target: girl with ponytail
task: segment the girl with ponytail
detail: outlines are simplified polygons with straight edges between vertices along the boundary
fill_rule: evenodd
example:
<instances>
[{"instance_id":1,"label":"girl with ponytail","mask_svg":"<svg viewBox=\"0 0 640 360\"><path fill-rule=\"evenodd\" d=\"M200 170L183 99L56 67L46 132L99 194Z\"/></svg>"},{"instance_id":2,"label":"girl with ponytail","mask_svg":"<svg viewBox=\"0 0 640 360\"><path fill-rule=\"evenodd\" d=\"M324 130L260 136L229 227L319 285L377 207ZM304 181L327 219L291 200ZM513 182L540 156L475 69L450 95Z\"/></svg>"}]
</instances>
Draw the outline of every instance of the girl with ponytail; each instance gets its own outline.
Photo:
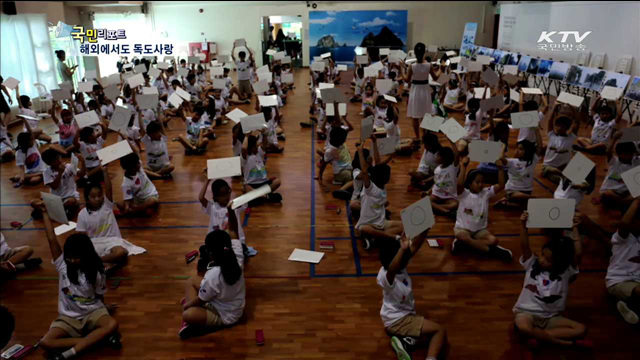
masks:
<instances>
[{"instance_id":1,"label":"girl with ponytail","mask_svg":"<svg viewBox=\"0 0 640 360\"><path fill-rule=\"evenodd\" d=\"M228 207L229 225L229 233L219 229L209 233L205 240L205 246L201 247L201 259L207 259L206 273L203 278L193 277L186 286L186 296L182 301L183 311L182 315L183 321L179 336L184 339L209 331L215 330L235 324L243 314L245 303L245 283L243 273L243 267L244 261L243 248L238 236L238 224L235 212L229 208L232 203L230 202Z\"/></svg>"}]
</instances>

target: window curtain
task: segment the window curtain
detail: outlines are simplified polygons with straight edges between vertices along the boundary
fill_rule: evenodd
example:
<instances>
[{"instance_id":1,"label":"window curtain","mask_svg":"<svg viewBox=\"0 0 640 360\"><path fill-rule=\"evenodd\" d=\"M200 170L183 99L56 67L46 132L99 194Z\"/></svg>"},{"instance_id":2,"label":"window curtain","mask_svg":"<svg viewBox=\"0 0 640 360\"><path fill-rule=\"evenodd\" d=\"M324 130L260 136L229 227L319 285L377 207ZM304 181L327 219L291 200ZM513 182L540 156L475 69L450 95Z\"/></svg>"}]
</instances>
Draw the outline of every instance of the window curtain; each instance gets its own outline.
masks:
<instances>
[{"instance_id":1,"label":"window curtain","mask_svg":"<svg viewBox=\"0 0 640 360\"><path fill-rule=\"evenodd\" d=\"M5 15L0 13L0 73L4 78L13 77L20 81L20 94L35 97L39 95L34 83L44 84L48 91L57 87L56 76L56 65L50 43L46 14ZM14 107L17 103L15 97L15 91L11 91L11 95L14 100Z\"/></svg>"}]
</instances>

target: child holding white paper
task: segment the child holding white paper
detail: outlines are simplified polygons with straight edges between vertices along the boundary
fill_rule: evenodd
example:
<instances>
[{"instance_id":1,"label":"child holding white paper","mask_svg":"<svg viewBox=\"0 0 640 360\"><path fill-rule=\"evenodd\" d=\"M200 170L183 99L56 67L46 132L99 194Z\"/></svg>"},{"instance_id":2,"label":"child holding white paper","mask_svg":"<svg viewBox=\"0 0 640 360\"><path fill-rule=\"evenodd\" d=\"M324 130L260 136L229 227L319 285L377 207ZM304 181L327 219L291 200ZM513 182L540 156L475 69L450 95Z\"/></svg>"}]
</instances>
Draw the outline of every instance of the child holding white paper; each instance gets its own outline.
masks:
<instances>
[{"instance_id":1,"label":"child holding white paper","mask_svg":"<svg viewBox=\"0 0 640 360\"><path fill-rule=\"evenodd\" d=\"M85 127L76 133L74 140L74 149L79 150L83 157L84 157L88 179L92 182L98 182L102 181L102 171L100 167L100 161L97 154L97 151L103 148L107 135L107 130L104 124L99 123L99 125L102 129L102 136L98 137L93 127Z\"/></svg>"},{"instance_id":2,"label":"child holding white paper","mask_svg":"<svg viewBox=\"0 0 640 360\"><path fill-rule=\"evenodd\" d=\"M11 142L11 138L9 136L4 122L0 118L0 163L3 163L11 161L15 158L15 151Z\"/></svg>"},{"instance_id":3,"label":"child holding white paper","mask_svg":"<svg viewBox=\"0 0 640 360\"><path fill-rule=\"evenodd\" d=\"M418 339L430 338L427 348L427 360L435 360L441 355L442 349L447 341L446 331L443 326L425 318L416 312L411 278L407 272L409 261L415 256L422 246L428 234L429 229L412 239L408 239L404 234L396 241L387 241L382 244L379 256L382 267L380 269L377 276L377 283L383 290L383 299L380 314L386 331L391 337L391 344L399 359L411 359L411 353Z\"/></svg>"},{"instance_id":4,"label":"child holding white paper","mask_svg":"<svg viewBox=\"0 0 640 360\"><path fill-rule=\"evenodd\" d=\"M324 149L317 149L316 152L321 158L321 162L323 161L324 155L330 145L330 140L331 130L334 128L342 128L349 132L353 131L353 127L348 120L346 116L335 115L333 116L325 116L325 122L319 122L317 131L322 134L323 134L326 140L325 141ZM336 103L334 103L334 107L338 107ZM318 139L323 139L319 135ZM345 125L342 124L344 120Z\"/></svg>"},{"instance_id":5,"label":"child holding white paper","mask_svg":"<svg viewBox=\"0 0 640 360\"><path fill-rule=\"evenodd\" d=\"M457 188L459 172L459 161L460 157L456 146L449 140L451 147L440 147L436 156L436 163L439 165L435 168L433 177L434 185L427 193L429 193L431 204L434 212L454 218L456 217L456 210L458 207L458 192Z\"/></svg>"},{"instance_id":6,"label":"child holding white paper","mask_svg":"<svg viewBox=\"0 0 640 360\"><path fill-rule=\"evenodd\" d=\"M364 117L374 116L374 128L385 128L385 123L387 119L387 110L389 105L385 98L384 100L383 95L378 95L375 100L375 107L367 107L363 109Z\"/></svg>"},{"instance_id":7,"label":"child holding white paper","mask_svg":"<svg viewBox=\"0 0 640 360\"><path fill-rule=\"evenodd\" d=\"M40 203L46 230L46 234L54 264L59 274L58 307L59 316L52 323L46 335L40 340L39 344L48 354L50 359L60 360L72 358L101 343L109 345L113 349L121 349L120 336L118 332L118 323L109 313L104 303L104 295L106 291L106 278L105 267L87 234L72 234L65 242L63 248L59 244L45 206Z\"/></svg>"},{"instance_id":8,"label":"child holding white paper","mask_svg":"<svg viewBox=\"0 0 640 360\"><path fill-rule=\"evenodd\" d=\"M142 165L137 151L120 158L120 164L124 171L123 184L122 182L123 203L117 204L123 215L132 215L130 216L143 215L150 216L157 212L158 207L159 195L155 186L149 179L141 165Z\"/></svg>"},{"instance_id":9,"label":"child holding white paper","mask_svg":"<svg viewBox=\"0 0 640 360\"><path fill-rule=\"evenodd\" d=\"M411 183L408 188L409 192L416 188L424 190L429 190L433 184L434 178L434 170L438 167L437 159L437 155L442 147L436 134L430 131L426 131L422 137L422 141L424 148L423 153L418 168L409 172L409 176L411 177Z\"/></svg>"},{"instance_id":10,"label":"child holding white paper","mask_svg":"<svg viewBox=\"0 0 640 360\"><path fill-rule=\"evenodd\" d=\"M362 96L362 100L361 111L360 115L364 115L368 111L372 111L374 106L376 105L377 96L372 83L366 82L364 89L364 93Z\"/></svg>"},{"instance_id":11,"label":"child holding white paper","mask_svg":"<svg viewBox=\"0 0 640 360\"><path fill-rule=\"evenodd\" d=\"M77 210L80 198L76 184L77 179L83 179L85 174L86 168L84 158L81 154L78 154L79 165L77 169L73 164L66 164L62 161L60 152L55 147L46 149L42 154L42 159L48 165L43 174L44 184L49 186L52 194L56 195L62 198L63 204L68 213L68 218L72 218Z\"/></svg>"},{"instance_id":12,"label":"child holding white paper","mask_svg":"<svg viewBox=\"0 0 640 360\"><path fill-rule=\"evenodd\" d=\"M338 184L343 185L351 180L352 172L352 168L351 164L352 160L348 149L345 145L348 132L344 129L340 127L331 129L331 137L329 147L325 152L323 160L319 168L317 178L322 185L322 177L327 164L331 163L333 171L333 184Z\"/></svg>"},{"instance_id":13,"label":"child holding white paper","mask_svg":"<svg viewBox=\"0 0 640 360\"><path fill-rule=\"evenodd\" d=\"M51 143L52 139L49 135L45 134L42 129L39 128L39 120L23 119L23 132L30 132L34 135L36 139ZM18 114L28 116L36 119L40 119L35 111L31 109L32 103L30 97L25 95L20 95L19 88L18 84L15 89L16 93L16 97L18 100L19 109Z\"/></svg>"},{"instance_id":14,"label":"child holding white paper","mask_svg":"<svg viewBox=\"0 0 640 360\"><path fill-rule=\"evenodd\" d=\"M262 107L261 111L267 121L266 125L267 125L266 131L264 135L262 135L266 137L266 142L265 153L282 153L284 150L284 146L278 144L278 139L277 130L278 126L276 120L277 107Z\"/></svg>"},{"instance_id":15,"label":"child holding white paper","mask_svg":"<svg viewBox=\"0 0 640 360\"><path fill-rule=\"evenodd\" d=\"M575 280L582 257L582 246L578 228L579 220L574 218L572 238L564 237L554 237L545 244L539 254L533 254L530 246L527 225L528 214L525 210L521 217L521 233L520 238L522 253L519 261L526 271L523 287L519 297L513 309L515 326L516 331L529 339L529 345L534 348L538 346L538 341L542 341L557 345L571 346L588 348L592 346L591 342L584 339L588 330L585 325L560 315L564 311L568 295L569 283Z\"/></svg>"},{"instance_id":16,"label":"child holding white paper","mask_svg":"<svg viewBox=\"0 0 640 360\"><path fill-rule=\"evenodd\" d=\"M471 171L465 179L465 172L470 158L465 157L462 161L457 187L459 202L454 230L455 238L452 244L452 254L459 252L462 247L467 247L509 263L512 259L512 252L498 245L498 239L487 230L490 198L502 191L505 186L505 172L502 167L506 165L506 158L499 159L496 163L499 169L499 184L489 187L484 187L484 175L477 170Z\"/></svg>"},{"instance_id":17,"label":"child holding white paper","mask_svg":"<svg viewBox=\"0 0 640 360\"><path fill-rule=\"evenodd\" d=\"M243 51L238 52L239 60L236 60L235 55L235 43L231 52L231 56L236 66L240 99L243 100L250 99L252 94L251 84L250 79L250 73L251 65L254 61L252 50L248 49L249 53L249 61L246 60L246 53Z\"/></svg>"},{"instance_id":18,"label":"child holding white paper","mask_svg":"<svg viewBox=\"0 0 640 360\"><path fill-rule=\"evenodd\" d=\"M230 110L227 102L222 96L221 89L212 89L213 96L208 96L210 102L213 101L215 108L215 116L212 120L218 125L227 125L228 121L225 117L226 113Z\"/></svg>"},{"instance_id":19,"label":"child holding white paper","mask_svg":"<svg viewBox=\"0 0 640 360\"><path fill-rule=\"evenodd\" d=\"M440 102L444 108L450 111L463 111L465 106L464 101L460 101L461 90L458 85L460 81L459 75L456 74L459 80L454 80L452 79L447 82L446 87L444 86L441 88L443 89L441 93Z\"/></svg>"},{"instance_id":20,"label":"child holding white paper","mask_svg":"<svg viewBox=\"0 0 640 360\"><path fill-rule=\"evenodd\" d=\"M612 136L620 127L623 113L622 108L622 97L616 101L616 116L614 118L612 109L608 106L606 99L602 105L603 100L599 95L589 110L592 115L593 127L591 134L591 138L579 137L576 144L573 149L592 154L601 154L606 153L607 145L610 141Z\"/></svg>"},{"instance_id":21,"label":"child holding white paper","mask_svg":"<svg viewBox=\"0 0 640 360\"><path fill-rule=\"evenodd\" d=\"M638 324L640 321L638 314L640 313L640 264L637 260L638 254L640 254L640 233L630 225L634 222L640 206L640 197L637 197L631 204L624 215L616 233L613 236L611 240L612 245L612 253L605 280L608 292L618 300L617 304L617 308L624 320L633 325Z\"/></svg>"},{"instance_id":22,"label":"child holding white paper","mask_svg":"<svg viewBox=\"0 0 640 360\"><path fill-rule=\"evenodd\" d=\"M17 140L18 146L16 150L16 164L21 171L21 175L16 175L10 178L10 181L14 182L14 187L19 187L24 184L31 185L35 185L39 183L43 180L43 172L46 168L45 163L41 160L41 155L36 144L34 135L30 132L23 132L18 135Z\"/></svg>"},{"instance_id":23,"label":"child holding white paper","mask_svg":"<svg viewBox=\"0 0 640 360\"><path fill-rule=\"evenodd\" d=\"M181 116L186 125L186 135L180 135L173 141L179 141L185 149L185 155L199 154L203 154L206 150L209 142L208 135L214 133L215 121L209 126L206 125L202 119L205 110L201 105L195 106L193 116L189 117L185 116L185 110L182 108Z\"/></svg>"},{"instance_id":24,"label":"child holding white paper","mask_svg":"<svg viewBox=\"0 0 640 360\"><path fill-rule=\"evenodd\" d=\"M196 82L196 75L192 73L191 73L187 76L186 80L185 89L191 96L191 101L196 102L200 100L201 100L202 87L198 84Z\"/></svg>"},{"instance_id":25,"label":"child holding white paper","mask_svg":"<svg viewBox=\"0 0 640 360\"><path fill-rule=\"evenodd\" d=\"M58 133L60 138L59 145L63 147L69 153L74 147L73 141L77 132L80 131L76 123L73 118L73 114L71 110L67 109L62 109L60 113L61 120L57 117L56 112L59 108L57 102L50 111L50 114L54 123L58 126Z\"/></svg>"},{"instance_id":26,"label":"child holding white paper","mask_svg":"<svg viewBox=\"0 0 640 360\"><path fill-rule=\"evenodd\" d=\"M90 237L96 252L101 258L104 263L109 264L109 269L127 262L127 256L132 255L137 255L146 252L146 250L133 244L122 238L114 213L117 211L116 206L113 202L112 187L107 165L100 165L103 174L104 182L104 190L99 182L91 182L86 185L84 190L85 208L81 210L78 216L76 232L86 233Z\"/></svg>"},{"instance_id":27,"label":"child holding white paper","mask_svg":"<svg viewBox=\"0 0 640 360\"><path fill-rule=\"evenodd\" d=\"M544 119L546 112L548 108L548 104L545 96L541 96L542 100L542 106L541 108L535 100L531 100L524 102L525 93L520 93L519 104L519 112L534 111L538 112L539 121L538 126L529 128L520 128L518 134L517 141L520 142L526 140L532 143L536 143L536 133L539 132L542 125L542 120Z\"/></svg>"},{"instance_id":28,"label":"child holding white paper","mask_svg":"<svg viewBox=\"0 0 640 360\"><path fill-rule=\"evenodd\" d=\"M364 89L365 80L364 75L364 68L357 66L354 69L354 77L353 75L355 85L354 86L354 94L349 101L353 103L358 102L362 101L362 96Z\"/></svg>"},{"instance_id":29,"label":"child holding white paper","mask_svg":"<svg viewBox=\"0 0 640 360\"><path fill-rule=\"evenodd\" d=\"M281 194L275 193L281 184L280 180L276 177L268 177L266 168L264 164L264 150L261 148L266 147L266 136L263 135L263 141L262 145L258 145L258 132L256 130L248 136L247 143L247 147L242 149L242 157L245 161L243 175L244 173L244 180L243 191L246 193L254 189L259 188L267 184L271 187L271 193L265 196L267 200L274 202L281 202L282 198Z\"/></svg>"},{"instance_id":30,"label":"child holding white paper","mask_svg":"<svg viewBox=\"0 0 640 360\"><path fill-rule=\"evenodd\" d=\"M165 179L171 178L171 172L176 168L170 161L170 157L168 152L167 139L163 122L161 121L149 123L145 129L140 128L141 141L145 146L145 151L147 158L146 164L144 168L145 173L152 179L164 178Z\"/></svg>"},{"instance_id":31,"label":"child holding white paper","mask_svg":"<svg viewBox=\"0 0 640 360\"><path fill-rule=\"evenodd\" d=\"M403 231L403 226L401 222L388 220L386 218L387 194L384 186L390 181L390 167L386 164L377 164L370 168L362 149L362 144L356 144L358 151L359 160L362 167L361 173L363 184L363 189L361 195L361 208L360 217L355 227L356 235L360 236L363 241L363 246L367 251L376 240L400 240L400 235ZM377 146L374 142L373 146Z\"/></svg>"},{"instance_id":32,"label":"child holding white paper","mask_svg":"<svg viewBox=\"0 0 640 360\"><path fill-rule=\"evenodd\" d=\"M507 165L509 177L505 187L506 191L505 197L496 203L496 205L507 205L505 206L516 205L523 206L527 203L529 199L536 198L533 194L533 183L535 175L535 169L542 156L542 142L539 130L539 127L536 132L536 145L527 140L522 140L517 143L515 158L507 158Z\"/></svg>"},{"instance_id":33,"label":"child holding white paper","mask_svg":"<svg viewBox=\"0 0 640 360\"><path fill-rule=\"evenodd\" d=\"M633 142L618 143L623 133L617 132L613 137L607 148L606 152L608 165L608 171L600 188L601 202L608 207L625 209L630 205L633 199L628 189L621 176L621 174L640 165L640 156L637 155L636 148ZM614 147L617 156L612 155Z\"/></svg>"},{"instance_id":34,"label":"child holding white paper","mask_svg":"<svg viewBox=\"0 0 640 360\"><path fill-rule=\"evenodd\" d=\"M226 66L223 71L223 78L225 81L225 88L222 92L222 97L229 103L237 105L242 104L250 104L250 98L244 99L242 97L238 86L234 86L232 78L229 75L230 69ZM238 100L233 98L234 94L238 96Z\"/></svg>"},{"instance_id":35,"label":"child holding white paper","mask_svg":"<svg viewBox=\"0 0 640 360\"><path fill-rule=\"evenodd\" d=\"M542 176L556 184L560 182L563 169L564 169L571 159L571 153L572 147L577 138L577 134L579 127L579 121L577 121L575 108L571 107L573 114L571 118L565 115L556 116L558 109L558 101L553 106L553 110L548 122L548 143L544 158L542 169Z\"/></svg>"},{"instance_id":36,"label":"child holding white paper","mask_svg":"<svg viewBox=\"0 0 640 360\"><path fill-rule=\"evenodd\" d=\"M204 277L197 276L193 277L186 283L185 297L182 301L182 324L179 335L183 340L208 331L212 331L233 325L242 317L245 304L245 283L243 271L244 260L243 247L238 235L238 222L235 211L229 210L229 231L217 230L209 233L205 239L204 254L201 253L201 259L209 260Z\"/></svg>"},{"instance_id":37,"label":"child holding white paper","mask_svg":"<svg viewBox=\"0 0 640 360\"><path fill-rule=\"evenodd\" d=\"M465 120L464 127L467 134L457 142L457 148L458 152L463 153L467 150L468 144L473 140L477 140L481 138L481 133L482 119L484 115L483 111L480 108L480 99L472 98L467 101L467 110L465 113ZM484 95L488 90L488 87Z\"/></svg>"}]
</instances>

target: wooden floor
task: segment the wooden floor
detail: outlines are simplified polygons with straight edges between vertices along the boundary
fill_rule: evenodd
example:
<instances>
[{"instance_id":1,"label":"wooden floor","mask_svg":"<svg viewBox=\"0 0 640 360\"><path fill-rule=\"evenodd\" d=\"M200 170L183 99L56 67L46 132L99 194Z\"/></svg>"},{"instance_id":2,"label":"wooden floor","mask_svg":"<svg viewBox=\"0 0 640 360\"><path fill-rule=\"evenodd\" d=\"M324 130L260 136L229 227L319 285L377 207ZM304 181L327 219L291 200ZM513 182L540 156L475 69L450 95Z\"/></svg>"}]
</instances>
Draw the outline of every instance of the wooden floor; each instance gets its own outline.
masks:
<instances>
[{"instance_id":1,"label":"wooden floor","mask_svg":"<svg viewBox=\"0 0 640 360\"><path fill-rule=\"evenodd\" d=\"M296 72L296 87L283 111L286 136L284 153L267 157L268 174L282 179L283 204L256 207L245 220L246 241L260 252L246 264L247 291L245 315L238 326L203 337L182 341L177 336L181 318L180 302L186 278L195 274L195 263L185 265L184 254L199 247L205 235L209 218L201 211L197 196L204 179L202 172L208 158L231 156L231 123L218 129L218 139L212 142L206 155L185 157L179 143L171 142L169 147L176 169L172 181L155 181L161 203L159 214L151 219L119 219L123 237L149 250L146 254L130 257L130 263L113 276L124 279L118 288L107 293L106 300L120 305L115 314L123 337L123 350L98 349L81 358L162 359L387 359L395 358L379 316L382 292L374 280L380 266L377 251L365 251L355 238L345 203L331 198L331 169L325 172L325 188L313 181L316 160L315 149L324 143L313 141L312 129L301 128L298 123L308 118L309 95L307 70ZM446 326L450 342L449 359L629 359L640 351L639 330L622 321L605 289L604 277L608 261L603 244L593 239L585 239L583 266L578 280L572 285L565 315L587 324L595 346L591 354L556 348L543 349L532 355L514 334L511 310L521 290L524 275L517 261L508 264L471 255L450 256L450 244L453 233L453 221L439 216L430 235L445 240L445 249L423 248L410 265L418 312ZM1 166L1 228L11 246L30 244L45 261L42 268L23 273L2 285L1 303L13 312L17 325L11 343L32 344L45 334L51 322L57 315L57 274L52 264L41 221L32 222L20 231L11 231L10 222L28 220L30 211L28 204L44 187L13 189L8 179L19 171L13 162ZM410 157L398 157L391 163L392 178L387 190L393 219L399 219L400 210L418 199L419 193L407 193L408 171L418 166L418 152ZM502 245L512 250L516 260L519 256L519 212L490 209L489 229L498 236ZM320 264L315 266L286 260L293 248L317 249L316 244L324 239L335 239L336 251L328 251ZM610 220L620 218L620 213L595 207L587 197L580 208L606 229ZM356 130L349 135L348 144L352 153L359 134L360 105L349 104L349 116ZM111 167L115 200L121 200L122 171L117 165ZM408 138L413 133L405 113L406 99L400 104L402 133ZM535 194L551 198L550 182L535 182ZM184 132L184 125L177 119L170 124L169 139ZM593 158L598 164L598 189L606 171L603 157ZM265 346L256 347L254 335L256 329L264 329ZM543 236L533 236L533 246L541 247ZM425 359L425 350L414 352L414 359ZM237 182L232 185L236 196L240 193L241 184ZM324 210L330 204L337 205L342 211ZM252 112L253 105L242 105L241 110ZM41 359L43 352L39 351L28 358ZM515 131L511 138L511 149L515 147ZM56 126L50 127L46 131L53 134ZM108 144L116 140L110 133Z\"/></svg>"}]
</instances>

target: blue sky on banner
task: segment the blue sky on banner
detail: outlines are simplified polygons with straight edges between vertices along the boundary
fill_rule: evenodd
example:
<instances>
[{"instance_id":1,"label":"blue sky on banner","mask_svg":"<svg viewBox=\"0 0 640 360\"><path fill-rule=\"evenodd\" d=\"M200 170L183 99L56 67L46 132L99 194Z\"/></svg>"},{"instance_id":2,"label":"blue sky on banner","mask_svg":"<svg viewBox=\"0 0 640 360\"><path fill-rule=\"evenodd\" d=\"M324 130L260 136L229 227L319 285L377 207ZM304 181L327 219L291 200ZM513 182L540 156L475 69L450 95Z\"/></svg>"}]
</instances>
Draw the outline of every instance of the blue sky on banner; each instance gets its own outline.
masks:
<instances>
[{"instance_id":1,"label":"blue sky on banner","mask_svg":"<svg viewBox=\"0 0 640 360\"><path fill-rule=\"evenodd\" d=\"M359 46L363 38L370 32L376 36L385 25L406 44L407 34L407 10L380 11L311 11L309 14L309 33L311 46L317 43L319 39L326 35L330 35L341 45L346 43L347 46Z\"/></svg>"}]
</instances>

